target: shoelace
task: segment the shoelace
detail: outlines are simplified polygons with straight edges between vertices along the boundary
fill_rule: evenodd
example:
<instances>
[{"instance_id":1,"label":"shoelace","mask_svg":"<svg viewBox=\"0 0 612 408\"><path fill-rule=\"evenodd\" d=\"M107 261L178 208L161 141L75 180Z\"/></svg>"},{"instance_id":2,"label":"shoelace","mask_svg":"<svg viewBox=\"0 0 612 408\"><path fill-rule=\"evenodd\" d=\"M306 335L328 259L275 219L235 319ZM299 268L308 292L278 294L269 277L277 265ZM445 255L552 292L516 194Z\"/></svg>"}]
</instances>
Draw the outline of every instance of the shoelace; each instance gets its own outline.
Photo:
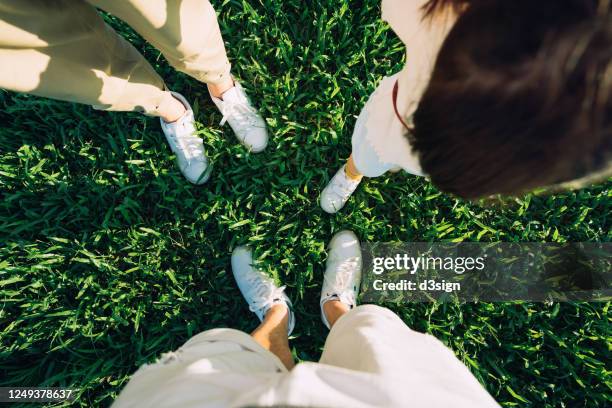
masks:
<instances>
[{"instance_id":1,"label":"shoelace","mask_svg":"<svg viewBox=\"0 0 612 408\"><path fill-rule=\"evenodd\" d=\"M247 100L240 98L240 100L230 100L224 101L221 113L223 116L220 125L222 126L230 119L235 119L237 125L242 128L246 126L254 126L258 125L257 114L256 110L249 104Z\"/></svg>"},{"instance_id":2,"label":"shoelace","mask_svg":"<svg viewBox=\"0 0 612 408\"><path fill-rule=\"evenodd\" d=\"M285 286L277 287L269 280L253 276L250 283L253 285L255 293L253 297L254 299L249 306L249 309L253 312L263 315L266 309L268 308L277 301L283 299L283 297Z\"/></svg>"},{"instance_id":3,"label":"shoelace","mask_svg":"<svg viewBox=\"0 0 612 408\"><path fill-rule=\"evenodd\" d=\"M202 139L194 135L196 131L189 114L184 117L176 125L175 132L177 144L180 146L185 155L186 159L191 160L204 157L204 149Z\"/></svg>"}]
</instances>

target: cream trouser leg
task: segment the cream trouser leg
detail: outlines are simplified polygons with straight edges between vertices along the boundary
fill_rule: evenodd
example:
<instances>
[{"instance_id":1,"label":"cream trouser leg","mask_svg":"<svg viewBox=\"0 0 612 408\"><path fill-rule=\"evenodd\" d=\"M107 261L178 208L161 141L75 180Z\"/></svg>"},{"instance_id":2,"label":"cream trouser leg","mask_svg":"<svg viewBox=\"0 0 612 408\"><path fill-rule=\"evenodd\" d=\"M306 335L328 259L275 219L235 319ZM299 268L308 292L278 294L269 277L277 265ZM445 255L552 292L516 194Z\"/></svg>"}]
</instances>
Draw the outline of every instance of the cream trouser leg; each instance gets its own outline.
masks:
<instances>
[{"instance_id":1,"label":"cream trouser leg","mask_svg":"<svg viewBox=\"0 0 612 408\"><path fill-rule=\"evenodd\" d=\"M98 0L88 3L81 0L0 0L0 88L57 99L93 105L97 109L121 111L138 111L159 117L159 108L173 100L161 78L139 52L105 23L92 4L114 14L128 23L148 41L158 48L175 68L203 82L216 83L229 75L230 68L214 11L208 0L186 0L182 1L162 0Z\"/></svg>"},{"instance_id":2,"label":"cream trouser leg","mask_svg":"<svg viewBox=\"0 0 612 408\"><path fill-rule=\"evenodd\" d=\"M449 395L449 404L454 399L457 406L498 406L493 399L476 379L463 363L458 360L452 351L432 336L411 330L399 317L389 310L375 305L363 305L350 311L335 323L327 338L320 363L364 373L376 374L390 385L391 394L402 395L415 406L427 406L435 400L444 400L445 395ZM431 392L437 389L437 396L433 398Z\"/></svg>"}]
</instances>

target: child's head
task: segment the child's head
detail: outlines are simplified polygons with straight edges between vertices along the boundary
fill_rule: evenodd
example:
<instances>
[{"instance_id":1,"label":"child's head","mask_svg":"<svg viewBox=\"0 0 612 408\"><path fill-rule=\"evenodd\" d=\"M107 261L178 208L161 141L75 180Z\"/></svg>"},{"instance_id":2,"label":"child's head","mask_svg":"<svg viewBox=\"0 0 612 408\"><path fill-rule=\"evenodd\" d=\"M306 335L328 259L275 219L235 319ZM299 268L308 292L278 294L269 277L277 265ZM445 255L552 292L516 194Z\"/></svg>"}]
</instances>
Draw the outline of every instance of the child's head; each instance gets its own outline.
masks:
<instances>
[{"instance_id":1,"label":"child's head","mask_svg":"<svg viewBox=\"0 0 612 408\"><path fill-rule=\"evenodd\" d=\"M597 173L604 174L611 168L612 146L612 0L432 0L426 9L434 20L438 10L449 5L463 11L444 44L437 60L431 81L414 116L415 133L408 136L419 154L422 168L439 188L465 198L476 198L498 193L516 194L541 186L547 186L581 178Z\"/></svg>"}]
</instances>

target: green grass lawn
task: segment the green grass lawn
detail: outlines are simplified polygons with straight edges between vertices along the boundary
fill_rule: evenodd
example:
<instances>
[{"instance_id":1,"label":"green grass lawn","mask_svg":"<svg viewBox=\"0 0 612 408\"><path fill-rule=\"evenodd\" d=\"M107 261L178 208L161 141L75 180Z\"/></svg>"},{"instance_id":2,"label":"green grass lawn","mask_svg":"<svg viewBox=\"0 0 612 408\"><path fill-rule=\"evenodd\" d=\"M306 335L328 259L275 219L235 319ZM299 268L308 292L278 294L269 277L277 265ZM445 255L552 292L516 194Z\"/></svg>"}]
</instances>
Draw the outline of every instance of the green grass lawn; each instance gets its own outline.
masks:
<instances>
[{"instance_id":1,"label":"green grass lawn","mask_svg":"<svg viewBox=\"0 0 612 408\"><path fill-rule=\"evenodd\" d=\"M0 386L69 386L79 388L78 406L108 406L137 367L178 346L199 331L221 326L250 330L257 325L233 282L229 258L234 246L249 243L268 270L288 287L298 318L291 344L298 360L318 360L327 333L319 319L318 301L328 241L337 230L350 228L364 241L425 241L459 239L470 241L610 241L611 183L554 196L540 195L488 204L470 203L442 194L425 180L401 173L367 181L340 214L329 216L317 204L319 192L350 152L350 135L358 112L381 78L400 69L403 62L403 45L379 18L379 0L356 1L344 0L214 0L236 77L240 78L267 120L273 138L264 154L248 154L228 129L217 126L222 116L214 109L204 85L171 69L162 57L123 24L110 20L154 65L170 86L193 101L202 136L215 168L211 181L200 187L187 184L175 166L156 119L130 114L98 112L88 107L0 91ZM393 308L412 328L433 334L449 346L504 407L602 407L611 405L610 303L480 304L409 304Z\"/></svg>"}]
</instances>

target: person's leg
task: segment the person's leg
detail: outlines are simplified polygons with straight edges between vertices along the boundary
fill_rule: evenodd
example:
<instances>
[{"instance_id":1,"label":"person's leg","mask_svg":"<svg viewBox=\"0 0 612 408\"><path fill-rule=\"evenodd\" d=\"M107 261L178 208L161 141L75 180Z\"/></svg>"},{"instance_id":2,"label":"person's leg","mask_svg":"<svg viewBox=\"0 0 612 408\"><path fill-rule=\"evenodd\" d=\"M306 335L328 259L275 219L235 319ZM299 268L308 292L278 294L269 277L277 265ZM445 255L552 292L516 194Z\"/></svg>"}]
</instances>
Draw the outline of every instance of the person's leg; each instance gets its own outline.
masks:
<instances>
[{"instance_id":1,"label":"person's leg","mask_svg":"<svg viewBox=\"0 0 612 408\"><path fill-rule=\"evenodd\" d=\"M331 330L320 362L361 371L377 372L383 363L371 360L378 358L379 354L371 353L364 355L363 350L372 351L376 336L376 330L380 330L381 344L393 344L399 350L402 341L410 341L414 336L423 336L408 329L399 318L387 309L372 305L357 307L357 299L362 273L362 256L360 243L356 235L350 231L341 231L332 238L328 247L328 257L322 286L320 303L322 321ZM355 350L360 350L359 356L355 356ZM393 339L389 338L389 332L393 332ZM384 363L394 365L393 361Z\"/></svg>"},{"instance_id":2,"label":"person's leg","mask_svg":"<svg viewBox=\"0 0 612 408\"><path fill-rule=\"evenodd\" d=\"M356 235L352 231L345 230L337 233L332 237L328 246L328 254L320 298L321 316L323 323L330 329L340 317L356 306L362 271L362 256L360 243Z\"/></svg>"},{"instance_id":3,"label":"person's leg","mask_svg":"<svg viewBox=\"0 0 612 408\"><path fill-rule=\"evenodd\" d=\"M230 124L237 138L253 152L260 152L267 146L268 138L265 122L251 103L241 85L235 82L230 72L231 65L228 60L215 11L208 0L184 0L180 1L162 0L86 0L90 3L116 16L126 22L144 38L162 52L164 56L174 68L198 80L207 84L212 100L223 115L222 125L226 122Z\"/></svg>"},{"instance_id":4,"label":"person's leg","mask_svg":"<svg viewBox=\"0 0 612 408\"><path fill-rule=\"evenodd\" d=\"M346 164L341 167L335 174L320 194L320 205L323 210L332 215L342 209L361 182L363 176L355 166L351 155Z\"/></svg>"},{"instance_id":5,"label":"person's leg","mask_svg":"<svg viewBox=\"0 0 612 408\"><path fill-rule=\"evenodd\" d=\"M204 152L202 140L195 136L195 125L189 104L181 97L166 90L164 82L138 51L105 23L94 7L81 0L59 0L52 2L41 0L0 0L0 88L46 97L91 105L97 109L113 111L136 111L162 118L162 128L177 159L180 169L190 182L200 184L206 181L208 162Z\"/></svg>"},{"instance_id":6,"label":"person's leg","mask_svg":"<svg viewBox=\"0 0 612 408\"><path fill-rule=\"evenodd\" d=\"M276 304L271 307L266 314L264 320L250 335L265 349L268 350L278 357L288 369L294 368L295 363L289 347L287 331L288 332L289 313L285 305Z\"/></svg>"},{"instance_id":7,"label":"person's leg","mask_svg":"<svg viewBox=\"0 0 612 408\"><path fill-rule=\"evenodd\" d=\"M288 343L288 338L295 325L295 317L291 309L292 307L290 300L284 292L284 287L278 287L273 281L254 265L254 261L252 257L252 251L247 247L238 247L233 251L231 260L233 275L242 294L249 305L249 309L257 315L261 323L251 334L255 341L278 357L288 369L294 368L294 361Z\"/></svg>"},{"instance_id":8,"label":"person's leg","mask_svg":"<svg viewBox=\"0 0 612 408\"><path fill-rule=\"evenodd\" d=\"M330 329L320 361L324 364L377 375L400 401L410 398L415 406L430 406L432 401L456 401L458 406L497 406L493 400L464 365L454 355L451 351L435 338L409 329L399 317L389 310L375 305L356 306L362 271L361 249L358 239L351 231L342 231L334 236L330 243L320 302L323 323ZM440 392L434 397L429 393L434 388Z\"/></svg>"},{"instance_id":9,"label":"person's leg","mask_svg":"<svg viewBox=\"0 0 612 408\"><path fill-rule=\"evenodd\" d=\"M226 328L215 328L197 334L189 339L177 350L162 354L157 361L140 367L132 376L112 406L114 408L125 407L194 406L195 401L200 401L200 405L208 403L217 406L230 406L236 397L257 386L267 387L271 378L283 376L287 369L277 356L265 349L248 334L238 330Z\"/></svg>"},{"instance_id":10,"label":"person's leg","mask_svg":"<svg viewBox=\"0 0 612 408\"><path fill-rule=\"evenodd\" d=\"M410 398L416 406L436 405L432 401L454 401L456 406L489 407L498 406L492 398L463 363L457 359L453 352L433 336L413 331L396 315L388 309L374 305L363 305L348 311L335 321L326 340L320 363L377 375L383 378L386 383L399 385L397 392ZM438 390L436 395L432 397L431 390Z\"/></svg>"},{"instance_id":11,"label":"person's leg","mask_svg":"<svg viewBox=\"0 0 612 408\"><path fill-rule=\"evenodd\" d=\"M347 161L346 165L345 166L345 172L348 177L353 180L359 181L363 178L363 174L359 172L354 162L353 156L351 155Z\"/></svg>"},{"instance_id":12,"label":"person's leg","mask_svg":"<svg viewBox=\"0 0 612 408\"><path fill-rule=\"evenodd\" d=\"M0 0L0 88L51 98L92 105L99 109L121 111L140 111L150 115L164 117L170 120L176 119L185 109L164 87L164 83L145 59L128 43L105 24L94 8L82 1Z\"/></svg>"},{"instance_id":13,"label":"person's leg","mask_svg":"<svg viewBox=\"0 0 612 408\"><path fill-rule=\"evenodd\" d=\"M403 139L398 143L390 142L396 138L390 137L399 131L401 137L403 130L396 127L394 122L397 120L393 109L391 94L397 75L390 77L384 78L363 107L355 124L351 140L352 146L352 151L348 160L336 173L321 193L320 202L322 209L329 213L335 213L344 207L364 176L369 178L378 177L397 167L397 164L393 163L394 159L380 152L402 148ZM379 148L384 145L384 149Z\"/></svg>"},{"instance_id":14,"label":"person's leg","mask_svg":"<svg viewBox=\"0 0 612 408\"><path fill-rule=\"evenodd\" d=\"M233 86L230 70L231 66L228 59L214 9L208 0L87 0L91 4L119 18L127 23L145 39L159 50L174 68L191 76L200 81L210 85L214 95L220 96L225 91Z\"/></svg>"},{"instance_id":15,"label":"person's leg","mask_svg":"<svg viewBox=\"0 0 612 408\"><path fill-rule=\"evenodd\" d=\"M326 319L329 323L330 329L334 325L336 321L350 310L348 306L336 299L332 299L325 302L322 306L323 312Z\"/></svg>"},{"instance_id":16,"label":"person's leg","mask_svg":"<svg viewBox=\"0 0 612 408\"><path fill-rule=\"evenodd\" d=\"M180 169L190 182L199 183L204 182L208 164L200 138L195 137L195 127L188 103L165 89L165 83L137 50L107 25L92 6L81 0L59 0L52 2L41 0L0 0L0 87L19 92L25 92L40 96L91 105L97 109L115 111L136 111L161 118L164 132L172 149L176 154Z\"/></svg>"}]
</instances>

